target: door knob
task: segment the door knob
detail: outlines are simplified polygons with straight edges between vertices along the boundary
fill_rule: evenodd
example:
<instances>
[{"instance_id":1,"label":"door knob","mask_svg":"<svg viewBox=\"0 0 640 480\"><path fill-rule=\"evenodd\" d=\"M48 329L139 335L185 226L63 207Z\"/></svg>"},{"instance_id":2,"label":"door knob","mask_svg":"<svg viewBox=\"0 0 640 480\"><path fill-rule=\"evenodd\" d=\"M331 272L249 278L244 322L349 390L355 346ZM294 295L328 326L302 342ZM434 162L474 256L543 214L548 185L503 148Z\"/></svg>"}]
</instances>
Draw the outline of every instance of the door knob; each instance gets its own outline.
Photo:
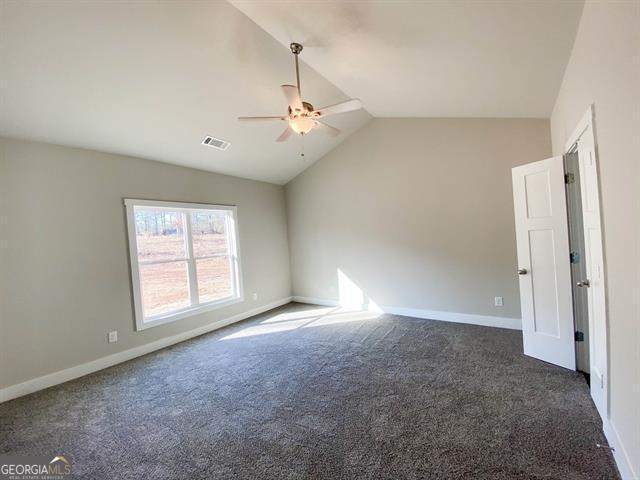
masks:
<instances>
[{"instance_id":1,"label":"door knob","mask_svg":"<svg viewBox=\"0 0 640 480\"><path fill-rule=\"evenodd\" d=\"M590 286L590 282L587 278L586 280L580 281L578 281L576 285L579 287L588 287Z\"/></svg>"},{"instance_id":2,"label":"door knob","mask_svg":"<svg viewBox=\"0 0 640 480\"><path fill-rule=\"evenodd\" d=\"M528 272L526 268L522 267L518 269L518 274L521 275L526 275Z\"/></svg>"}]
</instances>

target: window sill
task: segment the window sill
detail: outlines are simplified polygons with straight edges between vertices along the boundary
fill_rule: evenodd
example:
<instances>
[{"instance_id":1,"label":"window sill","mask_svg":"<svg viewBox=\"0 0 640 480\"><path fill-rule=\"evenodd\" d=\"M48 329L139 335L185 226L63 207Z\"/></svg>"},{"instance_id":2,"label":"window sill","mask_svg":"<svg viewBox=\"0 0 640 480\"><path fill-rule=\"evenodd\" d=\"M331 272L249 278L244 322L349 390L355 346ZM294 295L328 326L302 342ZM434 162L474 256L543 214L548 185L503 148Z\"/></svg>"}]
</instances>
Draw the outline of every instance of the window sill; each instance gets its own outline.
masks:
<instances>
[{"instance_id":1,"label":"window sill","mask_svg":"<svg viewBox=\"0 0 640 480\"><path fill-rule=\"evenodd\" d=\"M222 308L245 301L244 300L244 296L225 299L173 312L165 315L153 317L147 320L136 321L136 332L157 326L174 322L186 318Z\"/></svg>"}]
</instances>

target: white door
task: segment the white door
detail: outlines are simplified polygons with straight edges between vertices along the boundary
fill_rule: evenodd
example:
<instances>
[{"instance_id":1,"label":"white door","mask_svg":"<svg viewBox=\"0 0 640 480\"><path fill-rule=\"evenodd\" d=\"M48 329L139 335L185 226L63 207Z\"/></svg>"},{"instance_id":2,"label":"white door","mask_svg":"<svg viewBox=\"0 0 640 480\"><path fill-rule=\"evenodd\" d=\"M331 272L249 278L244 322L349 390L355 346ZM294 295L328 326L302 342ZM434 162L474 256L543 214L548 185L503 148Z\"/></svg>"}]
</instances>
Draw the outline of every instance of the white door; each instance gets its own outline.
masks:
<instances>
[{"instance_id":1,"label":"white door","mask_svg":"<svg viewBox=\"0 0 640 480\"><path fill-rule=\"evenodd\" d=\"M602 418L607 418L606 355L606 306L604 280L604 270L598 180L595 150L592 140L593 135L582 135L578 142L579 168L583 218L586 278L577 283L587 290L589 326L590 343L589 347L591 384L591 395Z\"/></svg>"},{"instance_id":2,"label":"white door","mask_svg":"<svg viewBox=\"0 0 640 480\"><path fill-rule=\"evenodd\" d=\"M531 356L575 371L575 347L567 214L564 180L564 169L562 156L548 159L512 168L519 281L521 302L524 354Z\"/></svg>"}]
</instances>

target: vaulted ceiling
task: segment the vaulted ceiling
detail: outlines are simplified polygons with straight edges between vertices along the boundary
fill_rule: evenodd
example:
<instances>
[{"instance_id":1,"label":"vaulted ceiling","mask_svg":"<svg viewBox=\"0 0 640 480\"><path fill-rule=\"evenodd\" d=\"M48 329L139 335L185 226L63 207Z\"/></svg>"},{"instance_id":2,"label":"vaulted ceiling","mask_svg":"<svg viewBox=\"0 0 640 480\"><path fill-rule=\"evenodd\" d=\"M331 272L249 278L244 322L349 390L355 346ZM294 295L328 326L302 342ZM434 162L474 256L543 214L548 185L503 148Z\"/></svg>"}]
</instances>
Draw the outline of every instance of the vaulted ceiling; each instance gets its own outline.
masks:
<instances>
[{"instance_id":1,"label":"vaulted ceiling","mask_svg":"<svg viewBox=\"0 0 640 480\"><path fill-rule=\"evenodd\" d=\"M370 117L366 111L348 113L329 118L326 122L343 130L343 134L335 139L316 131L281 144L274 142L286 126L282 123L244 124L237 121L239 115L285 115L287 103L279 85L295 83L294 59L288 47L283 46L230 4L222 1L190 1L134 2L91 1L4 2L0 0L0 135L31 139L140 157L238 176L282 184L288 181L368 121ZM348 97L319 74L302 63L301 70L303 92L317 108L344 100ZM230 148L223 152L200 144L207 134L232 142Z\"/></svg>"},{"instance_id":2,"label":"vaulted ceiling","mask_svg":"<svg viewBox=\"0 0 640 480\"><path fill-rule=\"evenodd\" d=\"M110 2L112 1L0 1L0 135L43 141L134 156L281 184L288 181L336 146L374 116L548 117L560 84L582 9L582 1L535 2L445 1L415 2L390 1L232 0L233 5L222 1ZM304 43L301 71L304 98L318 107L358 96L367 110L331 117L328 122L344 131L335 139L318 132L283 144L274 141L283 129L283 124L241 124L236 116L285 114L286 102L278 85L295 83L293 59L287 45L292 41ZM230 148L223 152L199 144L207 134L232 142Z\"/></svg>"},{"instance_id":3,"label":"vaulted ceiling","mask_svg":"<svg viewBox=\"0 0 640 480\"><path fill-rule=\"evenodd\" d=\"M306 44L305 59L308 63L347 94L361 98L372 115L382 117L504 117L549 118L573 44L583 5L581 0L532 1L526 0L495 1L491 0L368 1L348 0L281 0L277 1L229 0L285 46L293 40Z\"/></svg>"}]
</instances>

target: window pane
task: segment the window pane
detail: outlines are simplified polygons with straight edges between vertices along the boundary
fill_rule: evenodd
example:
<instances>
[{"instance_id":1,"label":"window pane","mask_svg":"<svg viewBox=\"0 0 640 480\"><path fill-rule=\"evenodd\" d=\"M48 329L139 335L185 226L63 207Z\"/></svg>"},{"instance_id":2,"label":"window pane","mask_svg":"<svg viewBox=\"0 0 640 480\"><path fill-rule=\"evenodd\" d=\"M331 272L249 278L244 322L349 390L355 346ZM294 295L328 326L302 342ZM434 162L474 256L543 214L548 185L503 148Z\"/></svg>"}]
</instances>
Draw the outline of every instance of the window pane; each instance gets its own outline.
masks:
<instances>
[{"instance_id":1,"label":"window pane","mask_svg":"<svg viewBox=\"0 0 640 480\"><path fill-rule=\"evenodd\" d=\"M196 267L198 282L199 299L200 303L204 303L228 297L233 294L233 283L231 277L230 256L222 256L201 260L196 260Z\"/></svg>"},{"instance_id":2,"label":"window pane","mask_svg":"<svg viewBox=\"0 0 640 480\"><path fill-rule=\"evenodd\" d=\"M185 239L183 224L183 213L175 211L145 207L135 207L135 219L138 259L142 261L170 260L186 257Z\"/></svg>"},{"instance_id":3,"label":"window pane","mask_svg":"<svg viewBox=\"0 0 640 480\"><path fill-rule=\"evenodd\" d=\"M228 254L227 229L226 217L230 214L226 211L209 211L205 212L199 211L194 211L191 215L191 226L193 242L194 257L201 257L219 254Z\"/></svg>"},{"instance_id":4,"label":"window pane","mask_svg":"<svg viewBox=\"0 0 640 480\"><path fill-rule=\"evenodd\" d=\"M182 261L140 266L140 271L144 316L149 317L181 309L190 306L189 285L187 263Z\"/></svg>"}]
</instances>

